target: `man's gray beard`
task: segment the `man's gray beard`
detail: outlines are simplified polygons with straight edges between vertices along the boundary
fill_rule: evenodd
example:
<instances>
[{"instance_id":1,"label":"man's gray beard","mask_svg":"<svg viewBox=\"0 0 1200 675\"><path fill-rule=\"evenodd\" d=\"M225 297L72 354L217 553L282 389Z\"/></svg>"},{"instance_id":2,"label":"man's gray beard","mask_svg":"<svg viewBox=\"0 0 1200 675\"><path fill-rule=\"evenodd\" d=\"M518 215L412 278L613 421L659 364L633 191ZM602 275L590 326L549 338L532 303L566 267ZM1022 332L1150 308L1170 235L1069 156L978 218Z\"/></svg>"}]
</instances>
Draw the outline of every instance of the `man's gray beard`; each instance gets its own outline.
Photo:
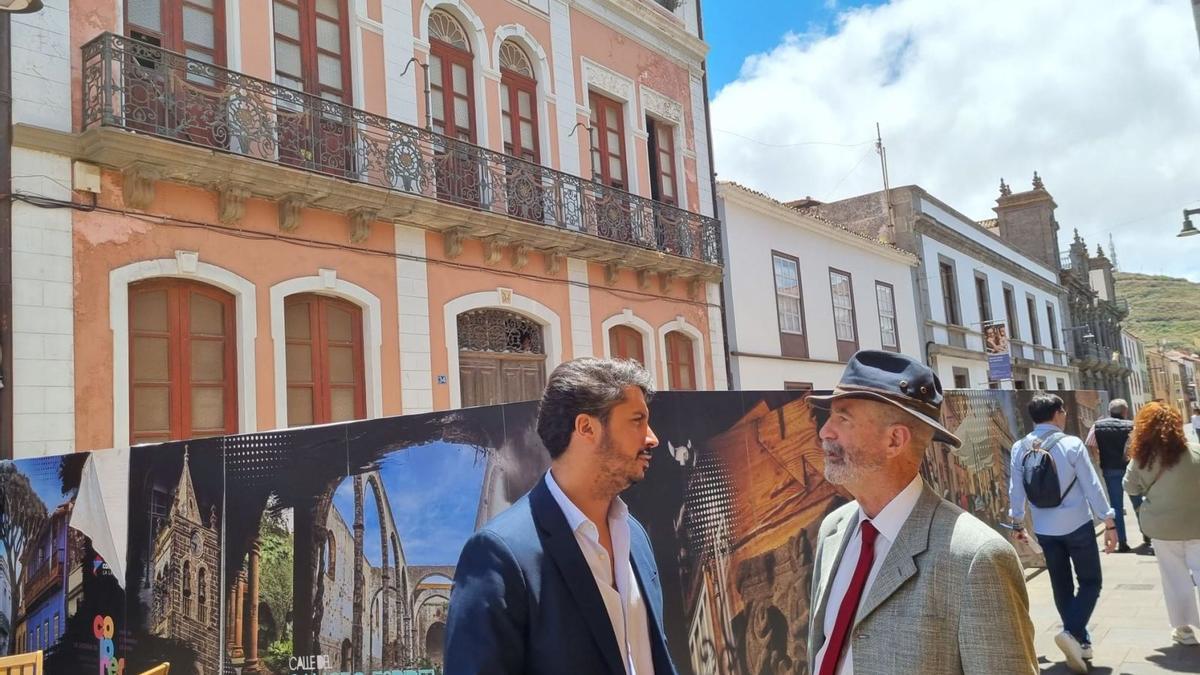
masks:
<instances>
[{"instance_id":1,"label":"man's gray beard","mask_svg":"<svg viewBox=\"0 0 1200 675\"><path fill-rule=\"evenodd\" d=\"M826 480L832 484L844 486L853 483L860 483L867 472L874 467L861 466L851 461L845 447L840 444L829 441L822 441L822 449L827 452L832 450L841 456L842 462L835 464L826 459L824 472Z\"/></svg>"}]
</instances>

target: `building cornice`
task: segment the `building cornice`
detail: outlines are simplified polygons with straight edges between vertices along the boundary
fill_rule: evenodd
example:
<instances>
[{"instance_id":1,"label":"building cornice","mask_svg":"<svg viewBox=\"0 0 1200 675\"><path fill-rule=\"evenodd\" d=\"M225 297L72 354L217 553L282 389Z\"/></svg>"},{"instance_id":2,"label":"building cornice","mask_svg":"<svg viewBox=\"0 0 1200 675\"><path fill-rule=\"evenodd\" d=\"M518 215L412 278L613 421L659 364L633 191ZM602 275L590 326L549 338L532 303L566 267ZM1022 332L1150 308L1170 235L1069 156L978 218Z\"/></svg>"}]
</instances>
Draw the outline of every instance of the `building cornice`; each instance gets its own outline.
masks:
<instances>
[{"instance_id":1,"label":"building cornice","mask_svg":"<svg viewBox=\"0 0 1200 675\"><path fill-rule=\"evenodd\" d=\"M1020 280L1055 296L1063 293L1067 290L1062 284L1056 283L1036 274L1008 258L989 249L936 220L928 214L917 214L914 224L914 231L951 245L955 250L962 251Z\"/></svg>"},{"instance_id":2,"label":"building cornice","mask_svg":"<svg viewBox=\"0 0 1200 675\"><path fill-rule=\"evenodd\" d=\"M917 267L920 262L919 258L913 253L873 239L830 222L821 220L800 212L766 195L732 182L719 182L717 190L719 197L772 218L798 227L811 234L831 238L837 241L911 267Z\"/></svg>"},{"instance_id":3,"label":"building cornice","mask_svg":"<svg viewBox=\"0 0 1200 675\"><path fill-rule=\"evenodd\" d=\"M636 40L647 48L657 51L699 73L699 66L705 59L709 49L707 43L690 33L678 18L655 5L652 0L570 0L571 5L595 19L610 26Z\"/></svg>"}]
</instances>

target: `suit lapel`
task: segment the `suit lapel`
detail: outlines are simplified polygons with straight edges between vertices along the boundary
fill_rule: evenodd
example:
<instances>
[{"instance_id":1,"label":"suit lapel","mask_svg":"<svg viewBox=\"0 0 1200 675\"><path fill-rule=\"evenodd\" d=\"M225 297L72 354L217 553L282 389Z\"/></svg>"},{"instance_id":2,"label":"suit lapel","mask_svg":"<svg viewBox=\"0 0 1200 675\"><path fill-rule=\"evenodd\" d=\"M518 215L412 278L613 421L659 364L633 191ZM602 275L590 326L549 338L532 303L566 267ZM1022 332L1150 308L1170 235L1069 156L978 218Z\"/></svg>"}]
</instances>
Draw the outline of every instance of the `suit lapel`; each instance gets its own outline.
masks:
<instances>
[{"instance_id":1,"label":"suit lapel","mask_svg":"<svg viewBox=\"0 0 1200 675\"><path fill-rule=\"evenodd\" d=\"M611 673L624 673L625 669L622 663L613 627L594 577L564 516L543 478L530 493L532 512L540 531L545 534L542 540L543 547L562 575L566 586L577 604Z\"/></svg>"},{"instance_id":2,"label":"suit lapel","mask_svg":"<svg viewBox=\"0 0 1200 675\"><path fill-rule=\"evenodd\" d=\"M914 558L927 549L932 518L940 499L924 482L922 492L912 512L901 528L896 540L891 547L866 596L859 606L855 623L861 622L901 587L906 581L918 572Z\"/></svg>"},{"instance_id":3,"label":"suit lapel","mask_svg":"<svg viewBox=\"0 0 1200 675\"><path fill-rule=\"evenodd\" d=\"M839 563L849 542L853 538L848 534L853 532L858 522L858 508L851 512L840 522L832 533L826 537L822 545L823 551L836 551L836 555L823 555L820 561L820 584L818 590L818 604L812 619L817 634L821 638L815 643L818 650L824 639L824 619L828 603L830 588Z\"/></svg>"}]
</instances>

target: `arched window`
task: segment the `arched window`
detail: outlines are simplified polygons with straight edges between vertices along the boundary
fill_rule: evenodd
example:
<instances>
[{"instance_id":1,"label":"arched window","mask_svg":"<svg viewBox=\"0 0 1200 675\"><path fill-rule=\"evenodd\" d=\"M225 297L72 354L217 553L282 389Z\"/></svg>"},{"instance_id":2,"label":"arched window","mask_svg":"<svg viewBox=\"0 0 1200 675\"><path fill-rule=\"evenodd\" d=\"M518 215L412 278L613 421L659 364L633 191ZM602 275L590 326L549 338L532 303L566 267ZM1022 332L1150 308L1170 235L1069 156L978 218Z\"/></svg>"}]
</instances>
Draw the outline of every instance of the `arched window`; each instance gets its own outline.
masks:
<instances>
[{"instance_id":1,"label":"arched window","mask_svg":"<svg viewBox=\"0 0 1200 675\"><path fill-rule=\"evenodd\" d=\"M317 424L366 418L364 371L362 309L346 300L314 294L299 294L288 297L285 302L285 320L288 426Z\"/></svg>"},{"instance_id":2,"label":"arched window","mask_svg":"<svg viewBox=\"0 0 1200 675\"><path fill-rule=\"evenodd\" d=\"M609 340L611 355L614 358L628 359L636 361L644 366L645 362L643 335L635 329L627 325L612 326L609 332Z\"/></svg>"},{"instance_id":3,"label":"arched window","mask_svg":"<svg viewBox=\"0 0 1200 675\"><path fill-rule=\"evenodd\" d=\"M325 545L326 565L326 572L331 579L336 577L336 542L332 532L328 532Z\"/></svg>"},{"instance_id":4,"label":"arched window","mask_svg":"<svg viewBox=\"0 0 1200 675\"><path fill-rule=\"evenodd\" d=\"M673 331L666 334L667 365L670 390L696 390L696 378L692 339L680 331Z\"/></svg>"},{"instance_id":5,"label":"arched window","mask_svg":"<svg viewBox=\"0 0 1200 675\"><path fill-rule=\"evenodd\" d=\"M467 35L461 24L445 10L433 10L429 18L430 55L429 60L432 95L432 121L435 132L472 143L476 141L474 106L473 75L473 57Z\"/></svg>"},{"instance_id":6,"label":"arched window","mask_svg":"<svg viewBox=\"0 0 1200 675\"><path fill-rule=\"evenodd\" d=\"M207 623L207 576L205 568L200 567L198 571L197 592L197 614L196 619L202 624Z\"/></svg>"},{"instance_id":7,"label":"arched window","mask_svg":"<svg viewBox=\"0 0 1200 675\"><path fill-rule=\"evenodd\" d=\"M233 295L211 286L178 279L153 279L131 285L129 291L130 343L130 433L132 443L153 442L237 433L236 341Z\"/></svg>"},{"instance_id":8,"label":"arched window","mask_svg":"<svg viewBox=\"0 0 1200 675\"><path fill-rule=\"evenodd\" d=\"M462 403L463 407L533 400L539 398L545 381L545 347L543 327L534 321L521 315L501 309L478 309L459 314L457 320Z\"/></svg>"},{"instance_id":9,"label":"arched window","mask_svg":"<svg viewBox=\"0 0 1200 675\"><path fill-rule=\"evenodd\" d=\"M191 566L190 561L185 560L182 567L182 598L183 612L186 617L192 618L192 604L191 600L192 596Z\"/></svg>"},{"instance_id":10,"label":"arched window","mask_svg":"<svg viewBox=\"0 0 1200 675\"><path fill-rule=\"evenodd\" d=\"M535 164L539 163L537 92L537 83L531 62L524 50L511 39L501 43L499 54L501 78L501 106L505 153Z\"/></svg>"}]
</instances>

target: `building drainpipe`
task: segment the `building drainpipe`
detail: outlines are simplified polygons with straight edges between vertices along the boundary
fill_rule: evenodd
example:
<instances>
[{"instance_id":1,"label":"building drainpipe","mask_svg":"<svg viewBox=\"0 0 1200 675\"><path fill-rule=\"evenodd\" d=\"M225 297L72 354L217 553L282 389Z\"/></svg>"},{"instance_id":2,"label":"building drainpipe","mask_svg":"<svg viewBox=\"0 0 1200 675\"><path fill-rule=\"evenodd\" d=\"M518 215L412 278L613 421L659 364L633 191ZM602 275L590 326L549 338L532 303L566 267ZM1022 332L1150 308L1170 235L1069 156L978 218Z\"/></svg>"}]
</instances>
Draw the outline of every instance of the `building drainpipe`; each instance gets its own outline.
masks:
<instances>
[{"instance_id":1,"label":"building drainpipe","mask_svg":"<svg viewBox=\"0 0 1200 675\"><path fill-rule=\"evenodd\" d=\"M705 118L705 129L710 170L709 177L711 186L712 206L714 217L719 214L711 117L710 111L707 72L707 59L701 62L702 78L702 89ZM732 370L731 356L729 347L728 324L725 307L724 278L724 273L719 285L723 348L725 356L725 367L727 379L727 387L731 390L735 388ZM702 42L704 38L703 18L700 0L695 0L698 37ZM725 246L722 246L722 267L728 264ZM721 223L722 228L727 227L727 223Z\"/></svg>"},{"instance_id":2,"label":"building drainpipe","mask_svg":"<svg viewBox=\"0 0 1200 675\"><path fill-rule=\"evenodd\" d=\"M3 194L0 198L0 459L14 459L13 409L13 375L12 322L13 300L12 269L12 165L12 98L11 75L11 15L0 10L0 190Z\"/></svg>"}]
</instances>

